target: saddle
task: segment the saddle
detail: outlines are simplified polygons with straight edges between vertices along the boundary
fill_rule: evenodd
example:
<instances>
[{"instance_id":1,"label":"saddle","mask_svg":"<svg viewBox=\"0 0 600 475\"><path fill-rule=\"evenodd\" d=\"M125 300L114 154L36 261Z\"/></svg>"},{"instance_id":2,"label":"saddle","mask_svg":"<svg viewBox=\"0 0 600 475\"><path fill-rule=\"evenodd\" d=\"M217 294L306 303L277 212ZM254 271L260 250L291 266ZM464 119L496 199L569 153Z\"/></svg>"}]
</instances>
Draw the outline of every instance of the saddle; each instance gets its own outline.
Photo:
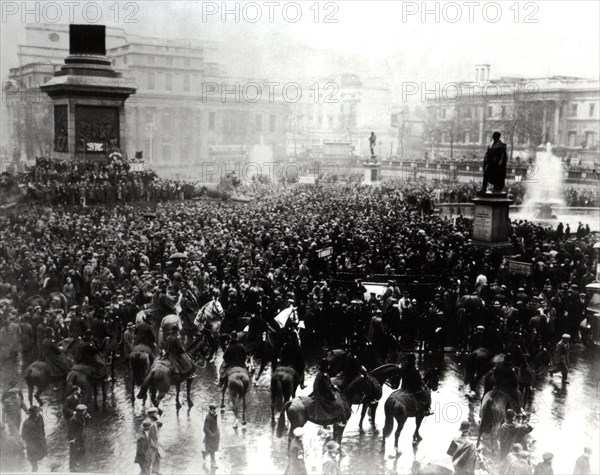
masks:
<instances>
[{"instance_id":1,"label":"saddle","mask_svg":"<svg viewBox=\"0 0 600 475\"><path fill-rule=\"evenodd\" d=\"M339 414L337 410L335 413L329 414L321 410L317 410L317 403L313 395L307 396L298 396L298 398L304 407L312 422L319 425L329 425L337 423L342 419L347 422L351 415L351 408L350 404L345 404L342 400L341 396L338 392Z\"/></svg>"},{"instance_id":2,"label":"saddle","mask_svg":"<svg viewBox=\"0 0 600 475\"><path fill-rule=\"evenodd\" d=\"M229 378L232 375L238 373L244 373L247 375L249 374L248 369L243 367L237 366L233 366L235 367L228 368L225 373L225 378Z\"/></svg>"},{"instance_id":3,"label":"saddle","mask_svg":"<svg viewBox=\"0 0 600 475\"><path fill-rule=\"evenodd\" d=\"M411 393L401 389L392 392L389 398L393 398L398 402L403 404L409 412L412 412L418 414L426 410L429 406L431 402L431 391L427 388L423 388L422 390L416 393Z\"/></svg>"},{"instance_id":4,"label":"saddle","mask_svg":"<svg viewBox=\"0 0 600 475\"><path fill-rule=\"evenodd\" d=\"M140 352L147 353L150 358L153 359L155 358L155 355L152 349L152 348L147 345L143 344L137 344L139 345L135 345L132 349L132 353L135 352Z\"/></svg>"},{"instance_id":5,"label":"saddle","mask_svg":"<svg viewBox=\"0 0 600 475\"><path fill-rule=\"evenodd\" d=\"M76 371L84 374L90 378L91 379L96 380L100 380L104 378L98 378L95 373L93 368L85 364L75 364L71 369L72 371Z\"/></svg>"},{"instance_id":6,"label":"saddle","mask_svg":"<svg viewBox=\"0 0 600 475\"><path fill-rule=\"evenodd\" d=\"M275 370L275 372L283 372L287 373L295 380L299 379L299 375L298 373L293 367L289 366L278 366Z\"/></svg>"}]
</instances>

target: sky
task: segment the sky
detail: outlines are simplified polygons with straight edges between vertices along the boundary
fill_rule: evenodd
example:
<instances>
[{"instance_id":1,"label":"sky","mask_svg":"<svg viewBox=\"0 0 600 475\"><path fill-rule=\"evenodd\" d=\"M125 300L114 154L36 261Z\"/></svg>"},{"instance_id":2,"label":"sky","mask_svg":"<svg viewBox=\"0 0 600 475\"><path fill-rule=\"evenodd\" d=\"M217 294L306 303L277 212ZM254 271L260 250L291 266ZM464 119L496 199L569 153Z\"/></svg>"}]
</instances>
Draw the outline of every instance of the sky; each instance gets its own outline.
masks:
<instances>
[{"instance_id":1,"label":"sky","mask_svg":"<svg viewBox=\"0 0 600 475\"><path fill-rule=\"evenodd\" d=\"M307 77L332 75L344 72L355 72L363 77L379 76L396 85L402 81L427 82L474 79L474 64L482 62L491 64L491 77L508 76L537 77L549 75L600 77L600 1L471 2L336 1L332 2L301 1L296 4L292 2L246 2L154 1L124 2L97 1L102 17L96 22L120 27L131 33L172 38L178 37L207 38L222 43L226 71L232 75L276 79L299 80ZM16 45L23 39L25 23L57 19L58 23L81 22L97 19L97 7L86 1L56 2L60 11L41 2L14 2L2 0L0 73L4 82L9 68L17 64ZM223 17L224 6L231 11L239 10L239 17L231 13ZM23 6L39 15L30 13L23 19ZM432 12L423 17L424 9ZM260 11L261 18L253 22Z\"/></svg>"}]
</instances>

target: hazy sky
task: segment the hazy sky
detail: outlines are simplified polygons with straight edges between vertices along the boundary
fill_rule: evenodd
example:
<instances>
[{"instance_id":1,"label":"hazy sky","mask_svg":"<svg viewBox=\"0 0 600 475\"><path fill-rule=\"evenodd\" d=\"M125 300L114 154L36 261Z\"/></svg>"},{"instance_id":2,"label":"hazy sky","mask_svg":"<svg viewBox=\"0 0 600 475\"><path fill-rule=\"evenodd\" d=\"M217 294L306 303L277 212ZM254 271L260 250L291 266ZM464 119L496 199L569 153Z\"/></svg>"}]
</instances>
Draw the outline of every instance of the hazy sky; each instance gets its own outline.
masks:
<instances>
[{"instance_id":1,"label":"hazy sky","mask_svg":"<svg viewBox=\"0 0 600 475\"><path fill-rule=\"evenodd\" d=\"M226 67L234 75L301 80L303 77L353 71L365 76L383 76L395 85L400 81L449 81L474 78L474 63L489 62L492 66L492 76L511 75L530 77L559 74L598 77L600 68L599 1L477 2L469 8L469 2L427 2L427 9L439 11L439 19L430 13L424 20L421 16L422 2L339 1L335 2L298 2L302 16L295 24L283 18L284 5L289 20L294 19L298 10L290 2L280 1L278 6L273 6L274 22L269 22L269 5L265 2L257 2L252 6L238 5L240 13L239 24L233 14L221 18L222 2L121 2L116 9L114 1L100 2L103 17L98 23L121 27L131 33L169 37L209 38L224 42ZM21 2L2 1L3 15L1 24L2 80L6 78L7 68L16 64L16 43L22 38L24 27L20 13L10 14L13 7L21 9ZM56 14L48 8L43 12L43 3L28 2L29 9L39 8L40 20ZM81 22L84 8L89 2L80 1L73 8L75 22ZM69 23L69 7L58 1L62 8L60 23ZM263 17L255 23L250 23L260 9ZM324 23L327 14L338 23ZM219 9L218 14L202 17L213 9ZM94 18L94 7L87 9L88 17ZM124 22L128 14L138 23ZM456 23L451 22L459 12L462 18ZM228 2L228 8L236 8L236 3ZM37 20L30 14L26 19L30 22ZM119 10L119 17L115 23L115 10ZM319 9L318 23L313 15ZM493 23L499 12L501 17Z\"/></svg>"}]
</instances>

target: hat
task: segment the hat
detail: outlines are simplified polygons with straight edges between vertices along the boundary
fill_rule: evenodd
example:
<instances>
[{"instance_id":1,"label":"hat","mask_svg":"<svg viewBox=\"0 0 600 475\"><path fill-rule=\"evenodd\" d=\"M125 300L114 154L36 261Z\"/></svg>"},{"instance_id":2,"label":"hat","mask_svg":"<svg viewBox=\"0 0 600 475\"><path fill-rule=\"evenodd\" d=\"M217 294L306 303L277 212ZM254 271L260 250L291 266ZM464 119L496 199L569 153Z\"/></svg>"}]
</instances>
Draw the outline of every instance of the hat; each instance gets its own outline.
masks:
<instances>
[{"instance_id":1,"label":"hat","mask_svg":"<svg viewBox=\"0 0 600 475\"><path fill-rule=\"evenodd\" d=\"M87 410L87 406L84 404L78 404L75 409L77 410L75 411L83 411Z\"/></svg>"},{"instance_id":2,"label":"hat","mask_svg":"<svg viewBox=\"0 0 600 475\"><path fill-rule=\"evenodd\" d=\"M238 335L236 331L232 331L230 334L230 340L234 341L238 341Z\"/></svg>"},{"instance_id":3,"label":"hat","mask_svg":"<svg viewBox=\"0 0 600 475\"><path fill-rule=\"evenodd\" d=\"M150 414L157 413L159 412L158 408L154 406L152 406L146 410L146 414Z\"/></svg>"},{"instance_id":4,"label":"hat","mask_svg":"<svg viewBox=\"0 0 600 475\"><path fill-rule=\"evenodd\" d=\"M554 456L552 453L548 452L547 452L542 455L542 459L545 461L550 460L552 460Z\"/></svg>"},{"instance_id":5,"label":"hat","mask_svg":"<svg viewBox=\"0 0 600 475\"><path fill-rule=\"evenodd\" d=\"M485 327L483 325L479 325L475 328L481 330L485 330Z\"/></svg>"},{"instance_id":6,"label":"hat","mask_svg":"<svg viewBox=\"0 0 600 475\"><path fill-rule=\"evenodd\" d=\"M29 413L31 414L35 412L39 412L41 408L38 406L32 405L29 409Z\"/></svg>"},{"instance_id":7,"label":"hat","mask_svg":"<svg viewBox=\"0 0 600 475\"><path fill-rule=\"evenodd\" d=\"M149 419L145 419L142 423L142 428L145 429L149 429L151 426L152 428L153 422Z\"/></svg>"},{"instance_id":8,"label":"hat","mask_svg":"<svg viewBox=\"0 0 600 475\"><path fill-rule=\"evenodd\" d=\"M339 449L339 447L340 447L338 443L332 440L331 439L325 446L325 450L329 452L335 451Z\"/></svg>"},{"instance_id":9,"label":"hat","mask_svg":"<svg viewBox=\"0 0 600 475\"><path fill-rule=\"evenodd\" d=\"M304 434L304 430L302 427L298 427L293 430L293 435L296 437L302 437Z\"/></svg>"},{"instance_id":10,"label":"hat","mask_svg":"<svg viewBox=\"0 0 600 475\"><path fill-rule=\"evenodd\" d=\"M215 410L217 409L217 405L213 403L212 403L208 405L209 409L213 409Z\"/></svg>"},{"instance_id":11,"label":"hat","mask_svg":"<svg viewBox=\"0 0 600 475\"><path fill-rule=\"evenodd\" d=\"M565 339L570 339L571 337L571 335L566 333L562 335L562 338Z\"/></svg>"},{"instance_id":12,"label":"hat","mask_svg":"<svg viewBox=\"0 0 600 475\"><path fill-rule=\"evenodd\" d=\"M127 324L127 328L134 328L134 326L135 326L133 322L128 322Z\"/></svg>"},{"instance_id":13,"label":"hat","mask_svg":"<svg viewBox=\"0 0 600 475\"><path fill-rule=\"evenodd\" d=\"M465 431L469 429L471 425L468 421L462 421L460 425L460 431Z\"/></svg>"}]
</instances>

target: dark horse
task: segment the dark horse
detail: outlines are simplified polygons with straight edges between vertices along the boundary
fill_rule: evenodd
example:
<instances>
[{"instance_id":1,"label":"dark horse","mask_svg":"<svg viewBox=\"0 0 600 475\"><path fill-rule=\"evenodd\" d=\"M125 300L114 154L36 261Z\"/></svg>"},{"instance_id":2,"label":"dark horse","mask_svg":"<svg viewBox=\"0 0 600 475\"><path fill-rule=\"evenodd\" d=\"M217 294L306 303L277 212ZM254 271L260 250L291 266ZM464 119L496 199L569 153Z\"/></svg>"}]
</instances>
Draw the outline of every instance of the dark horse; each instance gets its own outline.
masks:
<instances>
[{"instance_id":1,"label":"dark horse","mask_svg":"<svg viewBox=\"0 0 600 475\"><path fill-rule=\"evenodd\" d=\"M92 376L92 370L88 365L82 364L76 364L71 369L67 375L66 382L66 388L67 394L70 394L73 386L76 385L82 388L85 396L89 395L89 390L93 390L94 406L98 408L97 398L98 396L98 388L101 387L102 391L102 401L105 406L107 393L106 388L106 381L103 379L97 379ZM108 362L112 351L110 338L106 337L100 346L97 357L108 367Z\"/></svg>"},{"instance_id":2,"label":"dark horse","mask_svg":"<svg viewBox=\"0 0 600 475\"><path fill-rule=\"evenodd\" d=\"M419 433L420 426L424 417L421 412L417 407L417 403L414 396L401 390L397 390L392 393L386 401L384 406L385 414L385 424L383 430L382 447L384 447L386 438L391 434L394 424L394 419L396 419L398 426L395 435L394 447L396 451L397 456L401 454L398 449L398 443L399 437L406 421L410 417L416 417L416 428L413 437L413 444L417 444L422 439ZM438 383L438 373L437 369L429 370L424 378L425 387L421 389L423 398L431 401L431 391L436 391Z\"/></svg>"},{"instance_id":3,"label":"dark horse","mask_svg":"<svg viewBox=\"0 0 600 475\"><path fill-rule=\"evenodd\" d=\"M180 375L172 371L171 365L168 360L156 359L142 384L139 392L136 398L145 400L149 388L151 392L151 401L157 408L173 383L176 387L176 407L178 410L182 406L179 400L180 386L183 381L186 381L186 390L188 406L193 407L193 402L191 398L191 386L192 382L191 375Z\"/></svg>"},{"instance_id":4,"label":"dark horse","mask_svg":"<svg viewBox=\"0 0 600 475\"><path fill-rule=\"evenodd\" d=\"M278 437L282 437L286 426L285 422L286 414L290 422L290 429L288 439L288 443L290 443L293 435L293 430L298 427L302 427L308 422L323 426L327 425L334 424L334 436L339 444L341 442L345 425L351 414L351 404L361 404L369 392L373 390L371 384L365 382L365 378L357 378L344 388L341 392L344 416L343 424L337 424L339 420L329 418L322 420L317 420L312 417L315 402L313 396L299 396L285 403L283 407L278 420L276 432Z\"/></svg>"},{"instance_id":5,"label":"dark horse","mask_svg":"<svg viewBox=\"0 0 600 475\"><path fill-rule=\"evenodd\" d=\"M239 412L240 401L242 405L242 425L246 425L246 396L250 383L250 376L248 370L242 367L233 367L228 369L226 374L227 384L224 384L222 389L221 410L224 410L225 405L224 400L226 390L228 389L235 419L233 427L238 428Z\"/></svg>"},{"instance_id":6,"label":"dark horse","mask_svg":"<svg viewBox=\"0 0 600 475\"><path fill-rule=\"evenodd\" d=\"M29 393L29 401L31 406L33 403L33 389L37 386L37 390L35 393L35 398L41 407L43 403L41 396L44 390L51 384L60 382L65 383L66 379L66 374L58 375L53 374L51 368L45 361L37 360L30 364L26 369L24 374L24 378L27 384ZM59 346L65 349L72 365L72 360L70 357L70 348L74 340L68 339L62 341ZM63 393L65 388L63 384Z\"/></svg>"},{"instance_id":7,"label":"dark horse","mask_svg":"<svg viewBox=\"0 0 600 475\"><path fill-rule=\"evenodd\" d=\"M300 376L297 370L290 366L279 366L272 372L271 379L271 416L272 424L275 425L275 410L280 411L283 405L296 395L296 391L300 383Z\"/></svg>"},{"instance_id":8,"label":"dark horse","mask_svg":"<svg viewBox=\"0 0 600 475\"><path fill-rule=\"evenodd\" d=\"M492 353L484 348L478 348L469 354L465 363L464 378L464 382L470 392L471 397L475 397L476 387L479 382L493 366L492 359Z\"/></svg>"},{"instance_id":9,"label":"dark horse","mask_svg":"<svg viewBox=\"0 0 600 475\"><path fill-rule=\"evenodd\" d=\"M154 360L154 355L151 348L146 345L141 344L133 347L129 359L129 365L132 373L131 392L130 398L133 403L135 399L135 387L142 385Z\"/></svg>"}]
</instances>

